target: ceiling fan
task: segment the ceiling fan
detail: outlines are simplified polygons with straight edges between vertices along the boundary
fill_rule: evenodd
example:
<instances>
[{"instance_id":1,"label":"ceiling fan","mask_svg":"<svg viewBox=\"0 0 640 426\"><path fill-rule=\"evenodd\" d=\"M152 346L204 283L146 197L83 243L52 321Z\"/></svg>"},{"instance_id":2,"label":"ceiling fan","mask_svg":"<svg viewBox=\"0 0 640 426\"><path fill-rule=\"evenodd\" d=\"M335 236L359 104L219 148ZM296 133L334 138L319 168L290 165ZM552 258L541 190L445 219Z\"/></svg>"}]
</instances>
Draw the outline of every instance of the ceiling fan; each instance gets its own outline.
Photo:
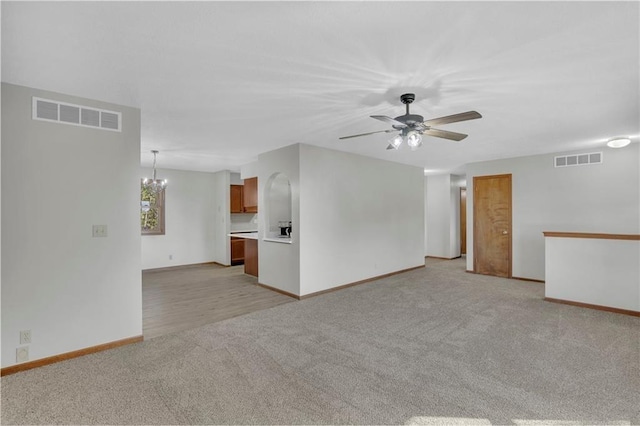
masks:
<instances>
[{"instance_id":1,"label":"ceiling fan","mask_svg":"<svg viewBox=\"0 0 640 426\"><path fill-rule=\"evenodd\" d=\"M459 141L467 137L468 135L460 133L432 128L431 126L451 123L481 118L483 116L475 111L470 111L443 117L426 120L420 115L410 114L409 106L415 99L415 94L408 93L400 96L401 102L406 105L406 114L393 118L387 116L377 115L370 116L372 118L391 124L393 129L372 132L342 137L338 139L346 139L380 133L388 133L399 132L398 135L390 140L387 150L394 149L398 150L404 140L413 151L422 145L422 135L438 137L455 141Z\"/></svg>"}]
</instances>

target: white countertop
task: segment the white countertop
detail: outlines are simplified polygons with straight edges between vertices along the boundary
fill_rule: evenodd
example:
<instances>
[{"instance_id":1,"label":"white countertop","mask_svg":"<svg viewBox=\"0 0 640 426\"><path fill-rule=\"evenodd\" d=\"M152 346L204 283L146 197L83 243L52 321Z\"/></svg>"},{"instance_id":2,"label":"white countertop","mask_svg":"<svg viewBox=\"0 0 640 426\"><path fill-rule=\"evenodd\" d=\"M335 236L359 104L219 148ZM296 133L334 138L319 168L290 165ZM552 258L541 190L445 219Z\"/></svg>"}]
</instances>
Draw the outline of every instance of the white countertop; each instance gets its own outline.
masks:
<instances>
[{"instance_id":1,"label":"white countertop","mask_svg":"<svg viewBox=\"0 0 640 426\"><path fill-rule=\"evenodd\" d=\"M237 238L251 239L258 240L258 231L246 232L242 232L234 231L234 232L227 234L227 236ZM263 238L263 241L272 242L278 243L291 244L292 242L290 237L280 237L277 236L273 237L267 237Z\"/></svg>"},{"instance_id":2,"label":"white countertop","mask_svg":"<svg viewBox=\"0 0 640 426\"><path fill-rule=\"evenodd\" d=\"M250 232L242 232L230 233L226 236L238 238L252 239L257 240L258 238L258 233L257 231L254 231Z\"/></svg>"},{"instance_id":3,"label":"white countertop","mask_svg":"<svg viewBox=\"0 0 640 426\"><path fill-rule=\"evenodd\" d=\"M278 243L291 244L292 242L290 237L267 237L263 238L263 241L272 242Z\"/></svg>"}]
</instances>

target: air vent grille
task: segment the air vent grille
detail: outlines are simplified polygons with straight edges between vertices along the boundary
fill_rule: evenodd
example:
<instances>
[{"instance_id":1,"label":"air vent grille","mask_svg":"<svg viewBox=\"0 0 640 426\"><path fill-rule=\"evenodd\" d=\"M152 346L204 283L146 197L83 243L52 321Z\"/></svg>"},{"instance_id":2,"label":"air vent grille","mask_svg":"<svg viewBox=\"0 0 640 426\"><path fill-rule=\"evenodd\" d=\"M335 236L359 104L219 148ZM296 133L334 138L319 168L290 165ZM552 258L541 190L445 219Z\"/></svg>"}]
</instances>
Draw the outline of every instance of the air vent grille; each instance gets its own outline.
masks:
<instances>
[{"instance_id":1,"label":"air vent grille","mask_svg":"<svg viewBox=\"0 0 640 426\"><path fill-rule=\"evenodd\" d=\"M599 164L603 162L603 152L591 152L593 153L588 153L554 157L554 164L555 168L560 167L577 166Z\"/></svg>"},{"instance_id":2,"label":"air vent grille","mask_svg":"<svg viewBox=\"0 0 640 426\"><path fill-rule=\"evenodd\" d=\"M32 114L32 119L37 120L41 120L85 127L90 127L105 130L121 132L121 113L113 111L104 110L45 99L33 97Z\"/></svg>"},{"instance_id":3,"label":"air vent grille","mask_svg":"<svg viewBox=\"0 0 640 426\"><path fill-rule=\"evenodd\" d=\"M48 102L40 99L37 103L37 110L36 112L38 117L43 119L50 120L58 120L58 104L53 102Z\"/></svg>"},{"instance_id":4,"label":"air vent grille","mask_svg":"<svg viewBox=\"0 0 640 426\"><path fill-rule=\"evenodd\" d=\"M100 112L92 109L82 108L81 113L81 124L86 126L90 126L99 127L99 116Z\"/></svg>"},{"instance_id":5,"label":"air vent grille","mask_svg":"<svg viewBox=\"0 0 640 426\"><path fill-rule=\"evenodd\" d=\"M118 130L119 128L119 114L107 112L102 110L101 115L101 124L103 128Z\"/></svg>"},{"instance_id":6,"label":"air vent grille","mask_svg":"<svg viewBox=\"0 0 640 426\"><path fill-rule=\"evenodd\" d=\"M60 111L60 121L70 123L79 124L80 120L80 109L81 108L67 105L60 105L59 109Z\"/></svg>"}]
</instances>

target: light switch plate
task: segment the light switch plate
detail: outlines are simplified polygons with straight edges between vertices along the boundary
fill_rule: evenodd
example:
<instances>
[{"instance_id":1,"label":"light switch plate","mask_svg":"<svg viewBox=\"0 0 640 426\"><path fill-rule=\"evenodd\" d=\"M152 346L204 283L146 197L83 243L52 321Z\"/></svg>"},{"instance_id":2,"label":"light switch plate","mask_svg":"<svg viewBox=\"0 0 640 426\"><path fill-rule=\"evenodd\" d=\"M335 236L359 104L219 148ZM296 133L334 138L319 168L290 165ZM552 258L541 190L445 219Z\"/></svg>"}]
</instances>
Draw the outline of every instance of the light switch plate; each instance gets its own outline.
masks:
<instances>
[{"instance_id":1,"label":"light switch plate","mask_svg":"<svg viewBox=\"0 0 640 426\"><path fill-rule=\"evenodd\" d=\"M31 330L24 330L20 331L20 344L27 344L31 343Z\"/></svg>"}]
</instances>

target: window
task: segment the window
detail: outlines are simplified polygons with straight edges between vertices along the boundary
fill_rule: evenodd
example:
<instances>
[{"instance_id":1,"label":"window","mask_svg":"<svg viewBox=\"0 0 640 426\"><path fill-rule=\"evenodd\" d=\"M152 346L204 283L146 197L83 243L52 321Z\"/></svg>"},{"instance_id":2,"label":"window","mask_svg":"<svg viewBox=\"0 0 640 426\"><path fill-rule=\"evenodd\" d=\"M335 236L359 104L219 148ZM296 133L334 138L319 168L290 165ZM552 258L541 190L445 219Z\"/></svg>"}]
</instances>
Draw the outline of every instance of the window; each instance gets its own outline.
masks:
<instances>
[{"instance_id":1,"label":"window","mask_svg":"<svg viewBox=\"0 0 640 426\"><path fill-rule=\"evenodd\" d=\"M165 188L156 194L143 186L141 181L141 210L140 214L142 235L165 235Z\"/></svg>"}]
</instances>

